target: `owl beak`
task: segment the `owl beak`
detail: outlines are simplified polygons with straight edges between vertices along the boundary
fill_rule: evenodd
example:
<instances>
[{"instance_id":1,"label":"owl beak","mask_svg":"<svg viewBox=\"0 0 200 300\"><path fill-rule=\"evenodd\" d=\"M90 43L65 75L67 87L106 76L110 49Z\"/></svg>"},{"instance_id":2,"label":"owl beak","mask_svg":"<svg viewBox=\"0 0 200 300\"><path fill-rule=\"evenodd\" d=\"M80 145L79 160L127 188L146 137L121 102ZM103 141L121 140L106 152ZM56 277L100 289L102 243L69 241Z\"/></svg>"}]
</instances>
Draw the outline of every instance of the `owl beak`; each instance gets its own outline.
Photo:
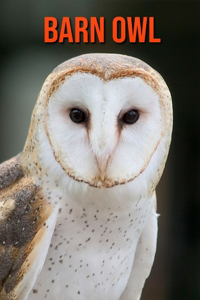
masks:
<instances>
[{"instance_id":1,"label":"owl beak","mask_svg":"<svg viewBox=\"0 0 200 300\"><path fill-rule=\"evenodd\" d=\"M101 181L102 180L103 182L106 176L106 172L110 156L111 155L107 156L96 157L97 163L99 169Z\"/></svg>"}]
</instances>

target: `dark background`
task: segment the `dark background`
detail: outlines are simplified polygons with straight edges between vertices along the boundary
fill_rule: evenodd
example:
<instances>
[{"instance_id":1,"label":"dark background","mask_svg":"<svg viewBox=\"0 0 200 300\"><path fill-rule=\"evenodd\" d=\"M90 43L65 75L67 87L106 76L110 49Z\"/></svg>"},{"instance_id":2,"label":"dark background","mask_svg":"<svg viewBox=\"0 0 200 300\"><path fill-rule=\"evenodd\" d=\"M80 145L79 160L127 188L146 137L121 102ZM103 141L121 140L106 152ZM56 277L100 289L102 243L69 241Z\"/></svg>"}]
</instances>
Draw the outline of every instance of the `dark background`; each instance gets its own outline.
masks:
<instances>
[{"instance_id":1,"label":"dark background","mask_svg":"<svg viewBox=\"0 0 200 300\"><path fill-rule=\"evenodd\" d=\"M163 76L169 87L173 98L174 116L174 128L171 148L164 174L158 186L158 211L161 215L159 222L158 248L155 261L151 275L147 280L141 300L200 300L200 173L200 56L200 2L186 1L110 1L74 0L64 1L41 1L9 0L0 3L0 150L0 161L4 161L18 153L22 150L28 130L32 110L43 82L49 73L60 63L71 57L88 52L108 52L121 53L137 57L148 63ZM104 45L98 43L92 44L74 44L64 43L44 44L44 16L55 16L61 25L62 16L70 16L73 25L75 16L96 17L104 16L106 25L106 36ZM129 44L128 39L122 44L117 44L112 41L111 32L112 19L117 16L130 17L140 16L155 17L155 36L162 39L161 44L149 44L148 41L142 44Z\"/></svg>"}]
</instances>

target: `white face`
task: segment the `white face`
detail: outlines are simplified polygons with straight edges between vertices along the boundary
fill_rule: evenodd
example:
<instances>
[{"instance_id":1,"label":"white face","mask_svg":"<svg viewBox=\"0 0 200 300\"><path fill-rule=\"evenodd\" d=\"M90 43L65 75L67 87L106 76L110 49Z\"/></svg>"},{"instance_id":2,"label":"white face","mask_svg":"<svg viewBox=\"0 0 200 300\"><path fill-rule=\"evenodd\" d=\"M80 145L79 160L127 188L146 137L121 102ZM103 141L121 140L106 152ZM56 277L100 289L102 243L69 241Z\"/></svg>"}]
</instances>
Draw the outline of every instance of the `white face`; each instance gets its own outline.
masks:
<instances>
[{"instance_id":1,"label":"white face","mask_svg":"<svg viewBox=\"0 0 200 300\"><path fill-rule=\"evenodd\" d=\"M54 152L55 158L68 175L76 180L85 182L92 186L105 187L109 187L127 182L133 180L143 172L149 163L160 141L163 127L163 122L158 95L141 77L128 77L105 81L99 77L88 73L76 73L71 76L68 76L64 82L52 95L49 100L48 109L47 129L49 138ZM76 123L77 119L77 115L73 109L81 111L80 116L79 123ZM131 120L131 124L126 123ZM130 117L131 113L134 117Z\"/></svg>"}]
</instances>

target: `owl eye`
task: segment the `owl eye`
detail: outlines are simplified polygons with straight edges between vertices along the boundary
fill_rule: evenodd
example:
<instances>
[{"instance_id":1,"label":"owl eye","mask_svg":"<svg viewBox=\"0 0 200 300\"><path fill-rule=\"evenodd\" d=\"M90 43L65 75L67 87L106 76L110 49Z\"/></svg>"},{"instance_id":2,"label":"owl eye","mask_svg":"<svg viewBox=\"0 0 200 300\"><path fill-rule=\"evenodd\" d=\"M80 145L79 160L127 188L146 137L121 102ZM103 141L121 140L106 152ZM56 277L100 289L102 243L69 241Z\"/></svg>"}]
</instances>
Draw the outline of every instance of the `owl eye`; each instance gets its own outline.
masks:
<instances>
[{"instance_id":1,"label":"owl eye","mask_svg":"<svg viewBox=\"0 0 200 300\"><path fill-rule=\"evenodd\" d=\"M123 122L129 125L131 125L135 123L136 123L139 118L139 112L136 110L131 110L129 111L123 115L122 120L121 118L122 122Z\"/></svg>"},{"instance_id":2,"label":"owl eye","mask_svg":"<svg viewBox=\"0 0 200 300\"><path fill-rule=\"evenodd\" d=\"M85 121L86 117L85 113L82 111L78 109L74 108L72 109L71 110L69 115L71 119L74 123L81 123Z\"/></svg>"}]
</instances>

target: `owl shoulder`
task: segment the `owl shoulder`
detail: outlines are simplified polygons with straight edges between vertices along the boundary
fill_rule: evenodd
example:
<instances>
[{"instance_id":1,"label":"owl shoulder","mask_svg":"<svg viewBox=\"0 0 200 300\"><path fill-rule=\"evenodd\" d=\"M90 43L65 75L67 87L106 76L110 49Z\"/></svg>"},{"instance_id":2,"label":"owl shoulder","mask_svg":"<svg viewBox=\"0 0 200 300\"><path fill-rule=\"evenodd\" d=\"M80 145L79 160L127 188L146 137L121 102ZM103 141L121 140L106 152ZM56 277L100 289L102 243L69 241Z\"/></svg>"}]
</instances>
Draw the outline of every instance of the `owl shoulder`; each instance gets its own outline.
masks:
<instances>
[{"instance_id":1,"label":"owl shoulder","mask_svg":"<svg viewBox=\"0 0 200 300\"><path fill-rule=\"evenodd\" d=\"M9 160L5 161L4 163L0 164L0 191L5 188L12 184L23 176L23 171L22 167L20 163L20 154L17 155Z\"/></svg>"}]
</instances>

